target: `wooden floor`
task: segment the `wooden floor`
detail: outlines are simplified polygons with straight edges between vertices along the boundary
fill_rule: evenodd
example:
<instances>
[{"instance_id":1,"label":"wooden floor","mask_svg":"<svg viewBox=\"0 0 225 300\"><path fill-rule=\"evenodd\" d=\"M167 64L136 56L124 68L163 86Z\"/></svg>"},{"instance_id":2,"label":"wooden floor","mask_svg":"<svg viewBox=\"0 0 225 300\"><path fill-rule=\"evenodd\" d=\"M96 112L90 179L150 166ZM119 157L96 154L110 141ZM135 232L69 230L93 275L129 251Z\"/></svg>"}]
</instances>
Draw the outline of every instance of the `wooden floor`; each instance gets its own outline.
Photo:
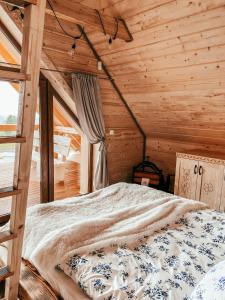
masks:
<instances>
[{"instance_id":1,"label":"wooden floor","mask_svg":"<svg viewBox=\"0 0 225 300\"><path fill-rule=\"evenodd\" d=\"M79 195L80 189L80 164L70 161L66 161L66 168L65 181L60 183L55 184L55 200L59 200L65 198ZM36 178L34 170L32 171L31 176L29 190L28 203L28 207L36 204L40 203L40 181ZM0 163L0 188L6 187L8 186L12 186L13 180L13 162L7 162L5 163ZM11 201L11 197L0 199L0 215L5 214L10 212Z\"/></svg>"}]
</instances>

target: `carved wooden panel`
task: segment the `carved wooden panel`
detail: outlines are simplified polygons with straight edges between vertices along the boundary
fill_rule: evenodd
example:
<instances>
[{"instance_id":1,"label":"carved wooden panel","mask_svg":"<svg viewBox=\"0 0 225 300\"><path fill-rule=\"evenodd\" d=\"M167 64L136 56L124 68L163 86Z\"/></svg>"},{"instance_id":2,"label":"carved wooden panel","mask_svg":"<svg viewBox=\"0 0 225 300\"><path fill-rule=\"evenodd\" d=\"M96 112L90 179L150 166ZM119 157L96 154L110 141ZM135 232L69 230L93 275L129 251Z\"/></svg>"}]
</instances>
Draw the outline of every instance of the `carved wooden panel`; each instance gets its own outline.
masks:
<instances>
[{"instance_id":1,"label":"carved wooden panel","mask_svg":"<svg viewBox=\"0 0 225 300\"><path fill-rule=\"evenodd\" d=\"M175 194L179 195L186 198L192 199L199 200L206 203L210 207L219 210L225 210L225 171L224 160L217 158L219 157L214 158L209 156L202 156L195 154L189 153L177 153L177 161L175 183Z\"/></svg>"},{"instance_id":2,"label":"carved wooden panel","mask_svg":"<svg viewBox=\"0 0 225 300\"><path fill-rule=\"evenodd\" d=\"M197 178L198 177L197 173L198 167L198 161L191 160L185 159L181 159L177 161L177 172L179 172L180 173L175 175L178 179L176 182L175 190L175 194L179 195L186 198L192 199L196 199Z\"/></svg>"},{"instance_id":3,"label":"carved wooden panel","mask_svg":"<svg viewBox=\"0 0 225 300\"><path fill-rule=\"evenodd\" d=\"M222 187L223 182L224 166L211 163L204 162L200 162L199 164L202 168L201 191L199 200L204 202L208 204L211 208L220 209L220 202Z\"/></svg>"},{"instance_id":4,"label":"carved wooden panel","mask_svg":"<svg viewBox=\"0 0 225 300\"><path fill-rule=\"evenodd\" d=\"M214 164L225 165L225 158L221 158L220 155L219 155L215 153L211 153L211 156L210 153L205 153L205 156L200 155L191 153L176 153L176 156L180 158L183 158L192 160L196 160L210 163ZM218 157L215 157L216 156Z\"/></svg>"}]
</instances>

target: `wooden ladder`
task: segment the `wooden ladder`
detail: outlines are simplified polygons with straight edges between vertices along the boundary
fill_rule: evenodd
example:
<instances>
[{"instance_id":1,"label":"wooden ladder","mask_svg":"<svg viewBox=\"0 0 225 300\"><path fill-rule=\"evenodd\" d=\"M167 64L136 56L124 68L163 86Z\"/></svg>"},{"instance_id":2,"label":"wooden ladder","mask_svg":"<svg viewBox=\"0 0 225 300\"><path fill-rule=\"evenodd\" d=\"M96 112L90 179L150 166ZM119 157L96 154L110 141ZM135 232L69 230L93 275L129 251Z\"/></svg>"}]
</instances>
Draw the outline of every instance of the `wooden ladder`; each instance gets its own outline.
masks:
<instances>
[{"instance_id":1,"label":"wooden ladder","mask_svg":"<svg viewBox=\"0 0 225 300\"><path fill-rule=\"evenodd\" d=\"M6 280L5 299L14 300L18 299L18 290L20 275L21 258L26 210L29 182L31 162L33 137L38 91L38 87L42 46L46 0L0 0L0 2L5 2L16 6L20 6L24 8L23 32L23 36L21 58L21 69L9 68L0 67L0 80L11 81L20 81L20 86L19 107L16 137L0 137L0 144L5 143L16 143L16 152L14 170L13 187L0 188L0 198L5 197L12 196L12 204L10 217L9 230L0 233L0 244L8 240L8 251L7 266L0 269L0 280ZM5 99L2 99L3 103L0 105L4 105Z\"/></svg>"}]
</instances>

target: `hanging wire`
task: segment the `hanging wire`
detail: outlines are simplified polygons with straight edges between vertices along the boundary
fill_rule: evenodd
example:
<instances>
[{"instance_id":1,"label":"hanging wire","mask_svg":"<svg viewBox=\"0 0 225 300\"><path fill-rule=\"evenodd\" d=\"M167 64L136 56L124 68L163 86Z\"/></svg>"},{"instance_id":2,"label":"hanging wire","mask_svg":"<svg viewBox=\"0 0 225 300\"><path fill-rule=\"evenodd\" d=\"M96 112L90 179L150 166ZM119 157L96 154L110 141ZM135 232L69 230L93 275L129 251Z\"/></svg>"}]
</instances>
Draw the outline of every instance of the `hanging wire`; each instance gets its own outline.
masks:
<instances>
[{"instance_id":1,"label":"hanging wire","mask_svg":"<svg viewBox=\"0 0 225 300\"><path fill-rule=\"evenodd\" d=\"M104 24L102 18L102 17L98 9L95 9L96 13L97 12L100 22L103 32L105 36L107 35ZM113 18L115 19L116 27L115 33L114 33L112 38L111 37L109 38L114 40L118 37L117 36L119 28L119 23L120 19L118 18Z\"/></svg>"},{"instance_id":2,"label":"hanging wire","mask_svg":"<svg viewBox=\"0 0 225 300\"><path fill-rule=\"evenodd\" d=\"M41 67L40 69L43 71L47 71L61 73L65 75L66 77L66 75L70 75L74 73L82 73L82 71L75 71L73 70L69 71L65 71L54 69L45 68ZM0 67L4 65L9 67L14 67L16 70L17 68L20 69L21 67L21 65L12 63L4 62L5 61L0 61ZM110 80L106 77L98 77L100 76L96 73L97 74L89 73L85 72L85 74L96 75L99 79Z\"/></svg>"},{"instance_id":3,"label":"hanging wire","mask_svg":"<svg viewBox=\"0 0 225 300\"><path fill-rule=\"evenodd\" d=\"M57 21L57 22L64 34L72 38L73 39L80 39L82 37L83 33L82 33L78 36L71 35L71 34L66 31L59 20L53 7L50 1L51 0L47 0L48 3Z\"/></svg>"},{"instance_id":4,"label":"hanging wire","mask_svg":"<svg viewBox=\"0 0 225 300\"><path fill-rule=\"evenodd\" d=\"M117 18L115 18L116 22L116 30L113 37L113 39L114 41L117 37L118 32L119 28L119 19Z\"/></svg>"},{"instance_id":5,"label":"hanging wire","mask_svg":"<svg viewBox=\"0 0 225 300\"><path fill-rule=\"evenodd\" d=\"M97 12L100 22L104 35L106 36L106 33L103 21L100 13L99 10L95 9L96 13Z\"/></svg>"}]
</instances>

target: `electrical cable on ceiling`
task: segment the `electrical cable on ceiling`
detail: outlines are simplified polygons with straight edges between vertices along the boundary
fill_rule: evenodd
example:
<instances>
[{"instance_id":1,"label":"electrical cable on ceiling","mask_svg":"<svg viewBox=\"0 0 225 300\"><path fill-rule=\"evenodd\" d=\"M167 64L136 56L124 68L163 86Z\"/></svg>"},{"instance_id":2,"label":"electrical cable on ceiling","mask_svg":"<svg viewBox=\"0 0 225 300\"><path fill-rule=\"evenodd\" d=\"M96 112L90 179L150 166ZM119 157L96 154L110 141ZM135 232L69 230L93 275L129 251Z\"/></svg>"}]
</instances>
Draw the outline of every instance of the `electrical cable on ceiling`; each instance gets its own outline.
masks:
<instances>
[{"instance_id":1,"label":"electrical cable on ceiling","mask_svg":"<svg viewBox=\"0 0 225 300\"><path fill-rule=\"evenodd\" d=\"M113 18L115 19L116 27L115 34L114 32L113 36L109 36L108 42L110 46L111 45L113 40L114 40L118 37L117 36L119 29L119 23L120 19L118 18ZM99 10L95 9L96 13L97 12L100 22L104 35L107 36L107 34L105 28L104 23L103 21L100 13Z\"/></svg>"},{"instance_id":2,"label":"electrical cable on ceiling","mask_svg":"<svg viewBox=\"0 0 225 300\"><path fill-rule=\"evenodd\" d=\"M77 72L73 70L69 71L65 71L54 69L45 68L41 67L40 69L43 71L47 71L61 73L65 75L65 76L69 75L69 76L74 73L82 73L82 71L77 71ZM6 67L14 67L15 69L16 70L21 68L21 65L12 63L9 63L4 61L0 61L0 68L1 66ZM100 75L96 74L97 75L99 79L108 80L110 80L106 77L100 77L98 76ZM90 73L90 75L95 75L92 73ZM85 74L88 74L86 71Z\"/></svg>"},{"instance_id":3,"label":"electrical cable on ceiling","mask_svg":"<svg viewBox=\"0 0 225 300\"><path fill-rule=\"evenodd\" d=\"M95 9L96 13L97 12L100 22L103 32L105 36L107 35L105 29L102 19L101 15L99 11L100 10Z\"/></svg>"},{"instance_id":4,"label":"electrical cable on ceiling","mask_svg":"<svg viewBox=\"0 0 225 300\"><path fill-rule=\"evenodd\" d=\"M118 32L119 28L119 19L117 18L115 18L116 22L116 29L115 33L113 37L113 39L114 41L117 37Z\"/></svg>"},{"instance_id":5,"label":"electrical cable on ceiling","mask_svg":"<svg viewBox=\"0 0 225 300\"><path fill-rule=\"evenodd\" d=\"M72 56L74 56L76 47L76 40L81 39L83 34L82 32L79 36L76 36L72 35L66 31L59 20L55 11L52 4L51 4L50 0L47 0L47 2L49 5L53 13L55 18L63 33L69 37L71 37L74 41L72 45L70 50L67 52Z\"/></svg>"},{"instance_id":6,"label":"electrical cable on ceiling","mask_svg":"<svg viewBox=\"0 0 225 300\"><path fill-rule=\"evenodd\" d=\"M59 20L59 18L58 18L54 9L50 1L51 0L47 0L48 3L57 21L57 22L64 34L72 38L73 39L79 39L81 38L83 34L82 33L78 36L71 35L71 34L66 31Z\"/></svg>"}]
</instances>

